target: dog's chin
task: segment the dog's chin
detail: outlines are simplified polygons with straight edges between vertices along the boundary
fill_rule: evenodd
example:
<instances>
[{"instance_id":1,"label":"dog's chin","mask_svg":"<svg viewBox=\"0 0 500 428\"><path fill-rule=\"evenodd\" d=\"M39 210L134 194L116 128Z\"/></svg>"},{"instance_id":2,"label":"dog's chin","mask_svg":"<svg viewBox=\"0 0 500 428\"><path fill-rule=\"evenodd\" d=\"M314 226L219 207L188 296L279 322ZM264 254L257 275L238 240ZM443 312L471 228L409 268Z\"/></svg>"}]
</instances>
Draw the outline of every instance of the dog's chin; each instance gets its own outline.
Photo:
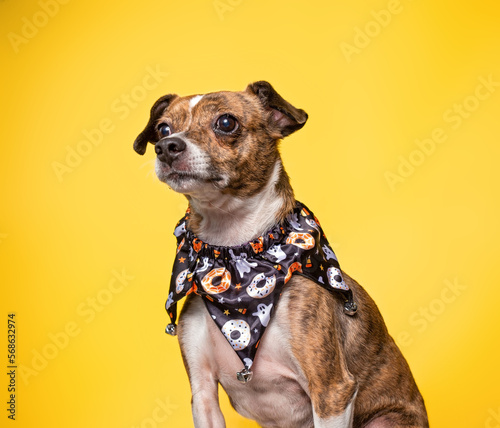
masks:
<instances>
[{"instance_id":1,"label":"dog's chin","mask_svg":"<svg viewBox=\"0 0 500 428\"><path fill-rule=\"evenodd\" d=\"M157 170L157 176L160 181L166 184L173 190L179 193L187 194L200 189L205 183L199 177L194 174L186 172L173 172L165 173Z\"/></svg>"},{"instance_id":2,"label":"dog's chin","mask_svg":"<svg viewBox=\"0 0 500 428\"><path fill-rule=\"evenodd\" d=\"M178 170L160 162L157 162L156 169L156 173L159 180L167 185L176 192L184 194L196 194L210 189L212 190L216 189L221 190L220 186L225 180L218 177L211 177L207 174L204 174L200 172Z\"/></svg>"}]
</instances>

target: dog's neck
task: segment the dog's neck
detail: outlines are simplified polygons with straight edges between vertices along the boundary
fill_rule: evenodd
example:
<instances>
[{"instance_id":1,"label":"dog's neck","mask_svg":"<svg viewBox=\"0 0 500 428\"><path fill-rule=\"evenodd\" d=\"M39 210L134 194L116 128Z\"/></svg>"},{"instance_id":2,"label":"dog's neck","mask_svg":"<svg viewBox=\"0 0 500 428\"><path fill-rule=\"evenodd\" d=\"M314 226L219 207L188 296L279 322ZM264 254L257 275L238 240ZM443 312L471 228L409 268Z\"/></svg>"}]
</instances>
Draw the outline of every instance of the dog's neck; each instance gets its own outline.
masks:
<instances>
[{"instance_id":1,"label":"dog's neck","mask_svg":"<svg viewBox=\"0 0 500 428\"><path fill-rule=\"evenodd\" d=\"M293 191L290 185L288 176L282 166L281 160L277 159L266 186L256 194L248 198L239 198L233 195L225 194L215 189L211 192L188 195L191 211L191 216L188 225L195 235L208 244L219 246L235 246L244 244L263 235L275 224L282 222L288 213L294 208L295 202Z\"/></svg>"}]
</instances>

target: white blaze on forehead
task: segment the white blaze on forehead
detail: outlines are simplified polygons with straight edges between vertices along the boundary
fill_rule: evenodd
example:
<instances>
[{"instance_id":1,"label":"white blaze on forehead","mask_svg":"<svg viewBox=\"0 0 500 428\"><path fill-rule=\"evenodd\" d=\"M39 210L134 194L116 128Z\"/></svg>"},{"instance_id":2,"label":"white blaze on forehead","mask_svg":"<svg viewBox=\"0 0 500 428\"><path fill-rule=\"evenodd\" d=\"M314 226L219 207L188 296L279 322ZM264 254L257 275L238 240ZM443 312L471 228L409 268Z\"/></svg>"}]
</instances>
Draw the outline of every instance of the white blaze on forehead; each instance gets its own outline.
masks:
<instances>
[{"instance_id":1,"label":"white blaze on forehead","mask_svg":"<svg viewBox=\"0 0 500 428\"><path fill-rule=\"evenodd\" d=\"M197 95L192 98L191 98L189 102L189 106L190 110L194 108L199 101L203 98L203 95Z\"/></svg>"}]
</instances>

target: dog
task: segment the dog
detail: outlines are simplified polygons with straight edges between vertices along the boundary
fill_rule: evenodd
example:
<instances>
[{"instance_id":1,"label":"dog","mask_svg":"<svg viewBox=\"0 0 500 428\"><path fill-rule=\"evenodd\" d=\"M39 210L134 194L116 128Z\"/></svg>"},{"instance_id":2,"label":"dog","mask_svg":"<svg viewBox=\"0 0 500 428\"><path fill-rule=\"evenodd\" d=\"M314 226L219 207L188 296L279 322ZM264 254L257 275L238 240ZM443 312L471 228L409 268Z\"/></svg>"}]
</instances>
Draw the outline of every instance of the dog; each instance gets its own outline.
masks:
<instances>
[{"instance_id":1,"label":"dog","mask_svg":"<svg viewBox=\"0 0 500 428\"><path fill-rule=\"evenodd\" d=\"M172 94L163 96L153 105L147 125L134 142L134 150L143 156L149 143L155 146L157 177L173 190L185 195L189 203L186 215L175 228L178 245L167 308L172 321L167 328L168 333L177 334L192 393L192 412L195 428L225 427L218 399L218 383L222 385L236 411L264 427L366 428L429 427L425 405L408 365L388 331L375 303L358 283L342 271L317 219L306 206L296 201L278 149L280 140L303 127L309 116L282 98L268 82L257 81L240 92L219 92L183 97ZM186 299L176 327L176 301Z\"/></svg>"}]
</instances>

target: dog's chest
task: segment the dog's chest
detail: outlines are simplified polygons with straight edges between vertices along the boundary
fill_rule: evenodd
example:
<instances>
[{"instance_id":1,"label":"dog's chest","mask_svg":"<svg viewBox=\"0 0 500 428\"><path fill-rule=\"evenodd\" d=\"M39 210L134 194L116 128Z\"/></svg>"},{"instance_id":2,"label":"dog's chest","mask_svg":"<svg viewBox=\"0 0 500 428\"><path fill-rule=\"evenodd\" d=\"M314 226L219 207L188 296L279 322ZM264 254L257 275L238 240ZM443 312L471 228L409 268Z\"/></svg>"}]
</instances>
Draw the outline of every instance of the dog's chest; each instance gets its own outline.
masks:
<instances>
[{"instance_id":1,"label":"dog's chest","mask_svg":"<svg viewBox=\"0 0 500 428\"><path fill-rule=\"evenodd\" d=\"M253 367L253 379L245 385L236 379L236 373L242 369L241 361L208 314L201 299L197 299L183 315L183 330L187 332L195 324L206 333L193 337L197 350L203 350L203 355L198 358L206 359L212 371L228 395L232 404L239 413L248 418L256 420L262 426L306 427L313 424L312 408L307 391L307 383L291 351L287 319L287 294L285 290L271 321L261 340ZM193 357L190 353L191 344L184 335L183 351L188 361ZM196 377L196 367L192 367L191 375Z\"/></svg>"}]
</instances>

